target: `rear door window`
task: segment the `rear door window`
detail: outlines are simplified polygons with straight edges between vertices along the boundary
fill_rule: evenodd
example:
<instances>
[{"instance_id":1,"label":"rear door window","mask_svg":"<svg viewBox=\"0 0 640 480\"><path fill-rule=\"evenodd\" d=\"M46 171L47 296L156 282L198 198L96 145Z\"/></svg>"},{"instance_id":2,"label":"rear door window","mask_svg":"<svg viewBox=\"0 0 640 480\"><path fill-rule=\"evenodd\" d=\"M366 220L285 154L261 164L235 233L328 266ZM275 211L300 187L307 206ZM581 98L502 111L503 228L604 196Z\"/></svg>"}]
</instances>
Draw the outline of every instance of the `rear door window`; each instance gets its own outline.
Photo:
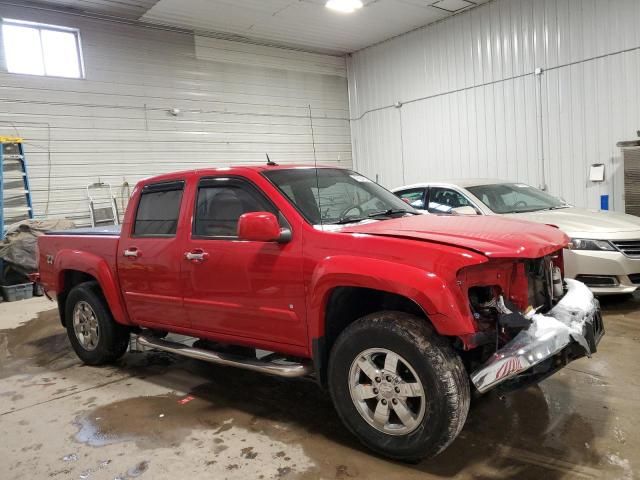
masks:
<instances>
[{"instance_id":1,"label":"rear door window","mask_svg":"<svg viewBox=\"0 0 640 480\"><path fill-rule=\"evenodd\" d=\"M397 196L407 203L415 208L420 209L425 209L425 189L420 188L418 189L404 190L396 193Z\"/></svg>"},{"instance_id":2,"label":"rear door window","mask_svg":"<svg viewBox=\"0 0 640 480\"><path fill-rule=\"evenodd\" d=\"M184 185L184 181L177 181L148 185L143 188L137 210L134 224L133 235L138 237L143 236L173 237L176 233Z\"/></svg>"}]
</instances>

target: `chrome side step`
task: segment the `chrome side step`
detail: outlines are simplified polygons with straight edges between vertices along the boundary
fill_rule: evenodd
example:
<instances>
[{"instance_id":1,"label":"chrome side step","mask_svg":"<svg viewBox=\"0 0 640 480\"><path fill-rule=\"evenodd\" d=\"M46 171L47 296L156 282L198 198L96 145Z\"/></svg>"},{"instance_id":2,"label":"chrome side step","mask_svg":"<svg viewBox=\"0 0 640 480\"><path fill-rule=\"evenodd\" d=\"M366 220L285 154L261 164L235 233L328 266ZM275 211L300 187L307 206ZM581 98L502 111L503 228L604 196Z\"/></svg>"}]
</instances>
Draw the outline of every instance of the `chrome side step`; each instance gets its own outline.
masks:
<instances>
[{"instance_id":1,"label":"chrome side step","mask_svg":"<svg viewBox=\"0 0 640 480\"><path fill-rule=\"evenodd\" d=\"M143 335L137 335L135 338L136 346L164 351L212 363L223 365L236 367L259 372L289 378L300 377L310 375L313 369L310 363L301 363L291 362L283 360L279 361L264 361L254 358L249 358L231 354L191 347L178 343L167 341L159 338Z\"/></svg>"}]
</instances>

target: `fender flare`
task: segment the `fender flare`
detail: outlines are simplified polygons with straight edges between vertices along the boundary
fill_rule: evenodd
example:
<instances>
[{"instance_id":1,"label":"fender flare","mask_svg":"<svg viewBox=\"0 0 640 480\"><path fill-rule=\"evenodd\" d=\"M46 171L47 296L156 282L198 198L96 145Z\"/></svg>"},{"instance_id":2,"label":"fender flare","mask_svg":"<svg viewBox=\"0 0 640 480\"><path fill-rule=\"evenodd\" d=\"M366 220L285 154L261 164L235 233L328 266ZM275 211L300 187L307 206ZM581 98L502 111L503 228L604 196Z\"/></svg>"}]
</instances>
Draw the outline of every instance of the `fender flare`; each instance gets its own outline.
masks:
<instances>
[{"instance_id":1,"label":"fender flare","mask_svg":"<svg viewBox=\"0 0 640 480\"><path fill-rule=\"evenodd\" d=\"M65 271L72 270L83 272L95 278L99 284L111 312L116 322L127 325L132 324L128 316L124 303L120 294L119 283L108 263L104 258L91 253L76 250L66 249L62 249L57 253L54 264L54 270L58 272L57 291L65 291L64 279Z\"/></svg>"},{"instance_id":2,"label":"fender flare","mask_svg":"<svg viewBox=\"0 0 640 480\"><path fill-rule=\"evenodd\" d=\"M310 333L311 340L324 336L326 307L331 291L337 287L357 287L368 288L400 295L416 303L427 315L437 332L442 335L453 336L465 335L475 331L473 322L468 312L467 302L463 299L461 291L455 291L450 287L456 284L456 274L459 269L467 265L480 263L487 260L484 257L461 259L458 266L453 261L444 272L428 272L422 269L408 265L380 259L348 256L334 256L325 258L316 268L311 277L309 290L311 294L310 305ZM448 278L442 278L445 271Z\"/></svg>"}]
</instances>

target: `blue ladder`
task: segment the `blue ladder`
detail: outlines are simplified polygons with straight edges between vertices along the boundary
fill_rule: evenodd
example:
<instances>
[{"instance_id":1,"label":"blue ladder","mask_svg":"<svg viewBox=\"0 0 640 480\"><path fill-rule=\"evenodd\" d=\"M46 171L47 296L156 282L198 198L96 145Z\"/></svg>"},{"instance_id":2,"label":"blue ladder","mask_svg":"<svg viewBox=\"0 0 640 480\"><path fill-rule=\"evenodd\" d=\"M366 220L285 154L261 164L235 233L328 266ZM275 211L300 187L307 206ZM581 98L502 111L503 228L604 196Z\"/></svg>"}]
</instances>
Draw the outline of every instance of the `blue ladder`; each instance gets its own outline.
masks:
<instances>
[{"instance_id":1,"label":"blue ladder","mask_svg":"<svg viewBox=\"0 0 640 480\"><path fill-rule=\"evenodd\" d=\"M32 200L22 139L17 137L0 137L0 239L4 239L7 226L20 221L34 218Z\"/></svg>"}]
</instances>

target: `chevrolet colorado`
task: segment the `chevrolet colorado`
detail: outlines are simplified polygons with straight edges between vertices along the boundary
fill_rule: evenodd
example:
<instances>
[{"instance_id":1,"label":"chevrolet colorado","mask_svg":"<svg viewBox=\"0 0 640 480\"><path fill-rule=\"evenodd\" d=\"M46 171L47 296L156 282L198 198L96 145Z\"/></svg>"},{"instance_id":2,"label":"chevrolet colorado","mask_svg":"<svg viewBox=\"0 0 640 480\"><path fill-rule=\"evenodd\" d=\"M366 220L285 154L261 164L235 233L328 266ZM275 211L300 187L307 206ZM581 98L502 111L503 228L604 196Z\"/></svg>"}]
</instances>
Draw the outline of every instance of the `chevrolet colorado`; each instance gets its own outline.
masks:
<instances>
[{"instance_id":1,"label":"chevrolet colorado","mask_svg":"<svg viewBox=\"0 0 640 480\"><path fill-rule=\"evenodd\" d=\"M350 170L329 167L269 166L208 169L167 174L141 181L134 190L120 230L105 228L52 232L39 238L40 280L48 294L57 298L61 321L78 356L87 364L98 365L115 361L125 353L133 338L137 346L168 351L215 363L240 367L285 377L312 376L329 391L337 411L347 428L372 450L392 458L413 461L438 454L452 442L465 424L471 395L496 388L505 391L538 382L575 359L593 354L604 331L597 301L583 284L563 277L562 251L569 238L552 226L501 218L423 215L374 182ZM168 340L167 331L198 338L192 346Z\"/></svg>"}]
</instances>

